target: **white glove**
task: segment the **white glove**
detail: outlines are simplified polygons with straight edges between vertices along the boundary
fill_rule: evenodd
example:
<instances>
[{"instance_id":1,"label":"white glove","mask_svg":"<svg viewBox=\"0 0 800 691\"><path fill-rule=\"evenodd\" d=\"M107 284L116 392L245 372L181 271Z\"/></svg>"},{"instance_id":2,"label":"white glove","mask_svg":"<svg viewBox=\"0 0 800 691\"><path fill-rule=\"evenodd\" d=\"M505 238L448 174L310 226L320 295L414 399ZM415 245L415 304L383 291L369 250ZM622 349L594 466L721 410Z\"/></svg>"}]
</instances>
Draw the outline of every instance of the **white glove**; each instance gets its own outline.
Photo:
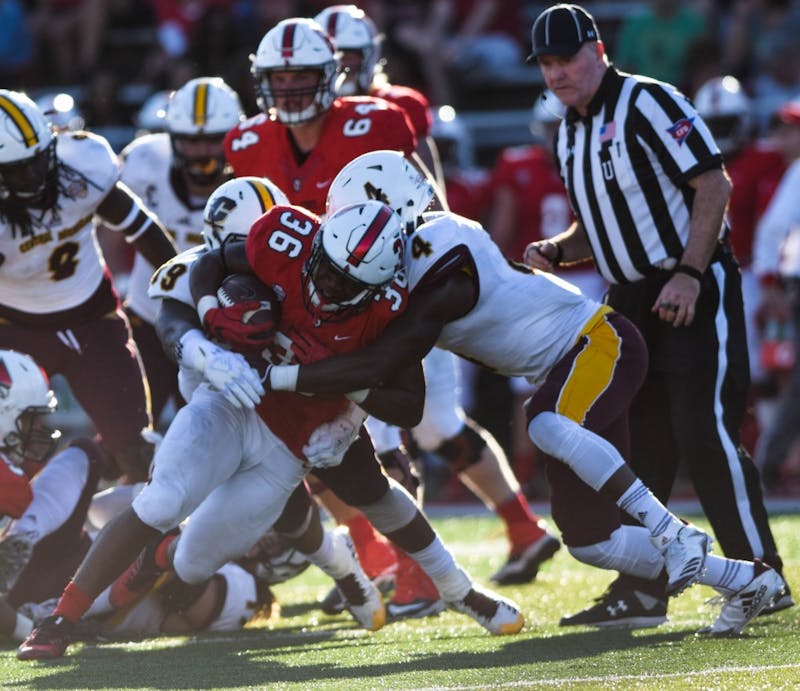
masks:
<instances>
[{"instance_id":1,"label":"white glove","mask_svg":"<svg viewBox=\"0 0 800 691\"><path fill-rule=\"evenodd\" d=\"M307 443L302 450L310 465L315 468L325 468L339 465L348 449L357 437L366 415L359 407L351 403L349 409L332 420L321 425L312 432Z\"/></svg>"},{"instance_id":2,"label":"white glove","mask_svg":"<svg viewBox=\"0 0 800 691\"><path fill-rule=\"evenodd\" d=\"M206 338L199 329L192 329L181 337L178 352L180 364L191 368L203 374L204 378L233 405L238 408L242 407L253 409L259 402L265 392L259 376L255 369L251 367L243 356L237 353L223 349Z\"/></svg>"}]
</instances>

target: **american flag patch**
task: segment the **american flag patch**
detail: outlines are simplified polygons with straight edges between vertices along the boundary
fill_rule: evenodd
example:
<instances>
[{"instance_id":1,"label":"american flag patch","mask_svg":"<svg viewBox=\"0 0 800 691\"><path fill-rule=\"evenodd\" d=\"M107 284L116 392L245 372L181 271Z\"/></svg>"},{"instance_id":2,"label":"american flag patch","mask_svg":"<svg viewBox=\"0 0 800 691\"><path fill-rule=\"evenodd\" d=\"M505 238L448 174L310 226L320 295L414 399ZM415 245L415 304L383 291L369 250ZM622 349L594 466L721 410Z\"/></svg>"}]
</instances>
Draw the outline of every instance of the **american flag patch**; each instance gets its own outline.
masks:
<instances>
[{"instance_id":1,"label":"american flag patch","mask_svg":"<svg viewBox=\"0 0 800 691\"><path fill-rule=\"evenodd\" d=\"M694 117L689 118L683 118L673 123L671 127L667 128L667 132L681 145L689 135L693 128L693 123Z\"/></svg>"},{"instance_id":2,"label":"american flag patch","mask_svg":"<svg viewBox=\"0 0 800 691\"><path fill-rule=\"evenodd\" d=\"M611 121L602 125L599 131L599 143L603 144L604 143L612 140L616 133L616 129L615 122Z\"/></svg>"}]
</instances>

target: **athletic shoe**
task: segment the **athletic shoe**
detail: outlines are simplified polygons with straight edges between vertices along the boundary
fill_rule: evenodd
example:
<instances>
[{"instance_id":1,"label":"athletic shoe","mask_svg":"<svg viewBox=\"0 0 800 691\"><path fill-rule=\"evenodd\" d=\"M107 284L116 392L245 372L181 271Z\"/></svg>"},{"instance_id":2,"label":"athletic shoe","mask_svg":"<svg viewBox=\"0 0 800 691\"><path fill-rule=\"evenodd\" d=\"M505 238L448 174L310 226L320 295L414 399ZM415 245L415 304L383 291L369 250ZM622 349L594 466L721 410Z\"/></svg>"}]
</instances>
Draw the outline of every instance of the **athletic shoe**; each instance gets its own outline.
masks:
<instances>
[{"instance_id":1,"label":"athletic shoe","mask_svg":"<svg viewBox=\"0 0 800 691\"><path fill-rule=\"evenodd\" d=\"M783 581L784 587L783 594L779 596L759 612L758 616L766 616L793 607L795 604L789 586L784 577Z\"/></svg>"},{"instance_id":2,"label":"athletic shoe","mask_svg":"<svg viewBox=\"0 0 800 691\"><path fill-rule=\"evenodd\" d=\"M335 531L334 538L335 549L344 549L348 551L351 561L351 573L335 581L338 588L347 601L345 607L359 624L364 628L371 631L375 631L383 627L386 621L386 612L380 592L364 572L357 558L355 548L348 533Z\"/></svg>"},{"instance_id":3,"label":"athletic shoe","mask_svg":"<svg viewBox=\"0 0 800 691\"><path fill-rule=\"evenodd\" d=\"M20 533L6 536L0 542L0 593L7 593L12 589L18 578L29 562L35 546L34 533Z\"/></svg>"},{"instance_id":4,"label":"athletic shoe","mask_svg":"<svg viewBox=\"0 0 800 691\"><path fill-rule=\"evenodd\" d=\"M559 549L561 545L560 541L549 533L545 534L527 546L520 552L516 554L511 554L505 564L495 573L489 579L499 585L523 584L534 580L541 565L555 554Z\"/></svg>"},{"instance_id":5,"label":"athletic shoe","mask_svg":"<svg viewBox=\"0 0 800 691\"><path fill-rule=\"evenodd\" d=\"M337 615L345 611L347 602L337 586L333 586L320 602L320 608L324 613L332 616ZM395 589L395 576L392 574L386 574L371 580L378 589L382 596L388 596Z\"/></svg>"},{"instance_id":6,"label":"athletic shoe","mask_svg":"<svg viewBox=\"0 0 800 691\"><path fill-rule=\"evenodd\" d=\"M636 629L656 627L667 621L667 601L666 596L657 597L641 590L629 588L624 582L617 578L609 587L604 594L595 599L595 604L573 615L562 617L559 626L592 626L600 628Z\"/></svg>"},{"instance_id":7,"label":"athletic shoe","mask_svg":"<svg viewBox=\"0 0 800 691\"><path fill-rule=\"evenodd\" d=\"M128 567L111 585L109 596L110 602L115 608L120 609L128 606L138 601L148 594L165 570L157 566L155 558L156 552L162 541L168 538L172 540L176 530L164 536L158 536L147 543L138 556Z\"/></svg>"},{"instance_id":8,"label":"athletic shoe","mask_svg":"<svg viewBox=\"0 0 800 691\"><path fill-rule=\"evenodd\" d=\"M737 635L760 612L782 594L784 590L784 582L782 577L773 569L757 558L754 562L754 577L749 583L734 594L719 596L709 602L713 604L721 604L721 610L717 618L711 625L700 630L699 634L718 636Z\"/></svg>"},{"instance_id":9,"label":"athletic shoe","mask_svg":"<svg viewBox=\"0 0 800 691\"><path fill-rule=\"evenodd\" d=\"M690 524L684 524L671 539L661 536L652 538L653 543L663 554L668 577L665 593L669 596L675 596L698 581L704 570L706 557L711 545L711 537Z\"/></svg>"},{"instance_id":10,"label":"athletic shoe","mask_svg":"<svg viewBox=\"0 0 800 691\"><path fill-rule=\"evenodd\" d=\"M474 585L463 599L446 603L450 608L469 616L491 633L497 635L509 635L518 633L524 625L524 617L515 603L489 590Z\"/></svg>"},{"instance_id":11,"label":"athletic shoe","mask_svg":"<svg viewBox=\"0 0 800 691\"><path fill-rule=\"evenodd\" d=\"M433 582L417 561L401 550L397 550L398 568L395 578L395 589L393 597L386 605L388 618L393 621L411 618L418 618L437 615L444 611L446 606Z\"/></svg>"},{"instance_id":12,"label":"athletic shoe","mask_svg":"<svg viewBox=\"0 0 800 691\"><path fill-rule=\"evenodd\" d=\"M50 616L43 620L17 648L17 658L22 661L51 659L62 657L68 646L75 626L62 616Z\"/></svg>"}]
</instances>

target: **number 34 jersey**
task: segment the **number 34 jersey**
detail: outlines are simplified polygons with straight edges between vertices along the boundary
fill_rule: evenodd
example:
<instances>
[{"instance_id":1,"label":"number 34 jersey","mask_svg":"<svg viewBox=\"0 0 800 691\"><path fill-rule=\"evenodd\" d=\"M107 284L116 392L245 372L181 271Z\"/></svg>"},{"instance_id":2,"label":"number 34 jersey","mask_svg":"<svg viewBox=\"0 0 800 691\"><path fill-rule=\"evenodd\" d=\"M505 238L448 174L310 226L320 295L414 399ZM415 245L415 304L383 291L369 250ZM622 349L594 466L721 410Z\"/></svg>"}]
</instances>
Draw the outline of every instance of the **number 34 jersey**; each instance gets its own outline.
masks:
<instances>
[{"instance_id":1,"label":"number 34 jersey","mask_svg":"<svg viewBox=\"0 0 800 691\"><path fill-rule=\"evenodd\" d=\"M380 149L392 149L409 155L416 149L416 138L406 114L398 107L382 99L369 97L337 98L325 116L318 142L300 164L287 127L260 114L234 127L227 135L225 141L226 156L237 176L255 175L267 177L285 192L291 203L321 214L325 212L325 203L330 183L342 167L361 154Z\"/></svg>"},{"instance_id":2,"label":"number 34 jersey","mask_svg":"<svg viewBox=\"0 0 800 691\"><path fill-rule=\"evenodd\" d=\"M105 140L90 133L59 133L57 143L59 196L53 207L44 211L32 209L33 233L24 237L18 228L12 228L8 222L0 219L0 304L19 311L37 314L57 312L70 309L82 304L95 292L103 277L104 265L94 241L93 218L97 208L119 179L118 159Z\"/></svg>"},{"instance_id":3,"label":"number 34 jersey","mask_svg":"<svg viewBox=\"0 0 800 691\"><path fill-rule=\"evenodd\" d=\"M406 264L410 293L434 283L449 272L465 272L477 285L478 300L468 314L447 324L442 330L437 345L507 376L524 376L534 383L539 383L575 343L584 327L601 308L600 304L582 295L576 287L550 274L532 271L526 267L510 263L501 253L486 231L477 223L452 213L426 214L426 221L407 239Z\"/></svg>"}]
</instances>

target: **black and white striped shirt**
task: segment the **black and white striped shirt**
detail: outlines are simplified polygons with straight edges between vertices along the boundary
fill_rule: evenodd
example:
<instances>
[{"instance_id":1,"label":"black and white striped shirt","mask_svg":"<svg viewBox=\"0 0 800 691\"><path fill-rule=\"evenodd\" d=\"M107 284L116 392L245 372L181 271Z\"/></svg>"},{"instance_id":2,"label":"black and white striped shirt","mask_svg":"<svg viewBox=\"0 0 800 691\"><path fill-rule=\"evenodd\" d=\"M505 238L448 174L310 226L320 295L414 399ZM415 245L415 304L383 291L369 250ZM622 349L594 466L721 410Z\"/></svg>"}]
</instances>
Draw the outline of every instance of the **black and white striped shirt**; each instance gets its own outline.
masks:
<instances>
[{"instance_id":1,"label":"black and white striped shirt","mask_svg":"<svg viewBox=\"0 0 800 691\"><path fill-rule=\"evenodd\" d=\"M585 229L600 273L611 283L625 283L639 280L661 268L671 268L680 261L689 233L689 220L695 192L686 182L704 171L722 166L721 154L709 130L687 98L670 85L643 77L624 74L610 66L584 117L570 108L557 134L556 156L574 211Z\"/></svg>"}]
</instances>

